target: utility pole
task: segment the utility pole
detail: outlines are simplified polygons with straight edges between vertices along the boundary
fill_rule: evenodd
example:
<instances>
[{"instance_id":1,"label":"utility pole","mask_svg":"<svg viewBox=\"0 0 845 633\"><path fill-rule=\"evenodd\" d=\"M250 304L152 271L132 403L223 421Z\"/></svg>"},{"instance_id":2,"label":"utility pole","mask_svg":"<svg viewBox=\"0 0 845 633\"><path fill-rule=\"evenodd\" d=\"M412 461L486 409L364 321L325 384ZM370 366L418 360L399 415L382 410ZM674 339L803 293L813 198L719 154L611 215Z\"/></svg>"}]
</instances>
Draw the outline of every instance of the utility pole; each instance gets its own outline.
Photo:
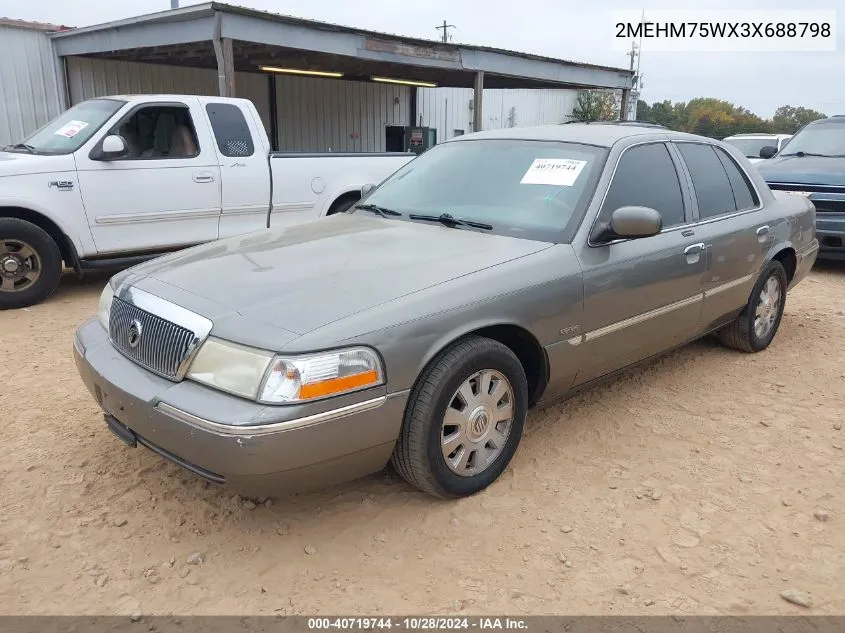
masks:
<instances>
[{"instance_id":1,"label":"utility pole","mask_svg":"<svg viewBox=\"0 0 845 633\"><path fill-rule=\"evenodd\" d=\"M447 24L447 20L444 20L441 26L436 27L437 30L443 30L442 39L443 43L447 42L452 38L448 34L448 28L457 28L453 25Z\"/></svg>"},{"instance_id":2,"label":"utility pole","mask_svg":"<svg viewBox=\"0 0 845 633\"><path fill-rule=\"evenodd\" d=\"M639 43L632 41L632 46L631 51L627 54L630 58L630 69L633 73L633 80L632 89L630 93L630 105L626 110L630 119L636 120L636 106L642 85L640 70L640 65L642 41L642 26L644 23L644 10L641 15L641 24L640 39ZM635 66L635 59L636 61L636 69Z\"/></svg>"}]
</instances>

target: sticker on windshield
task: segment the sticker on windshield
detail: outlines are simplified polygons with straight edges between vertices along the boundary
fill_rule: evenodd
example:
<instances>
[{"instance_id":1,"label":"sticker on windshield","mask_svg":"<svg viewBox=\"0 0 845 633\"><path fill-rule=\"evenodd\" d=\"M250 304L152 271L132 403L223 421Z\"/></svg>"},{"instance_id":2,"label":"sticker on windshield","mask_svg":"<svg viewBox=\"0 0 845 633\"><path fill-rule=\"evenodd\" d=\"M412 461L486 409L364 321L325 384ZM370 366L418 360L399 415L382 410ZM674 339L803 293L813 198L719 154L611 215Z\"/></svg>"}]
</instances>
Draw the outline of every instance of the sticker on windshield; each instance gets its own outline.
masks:
<instances>
[{"instance_id":1,"label":"sticker on windshield","mask_svg":"<svg viewBox=\"0 0 845 633\"><path fill-rule=\"evenodd\" d=\"M587 162L582 160L566 159L535 159L521 180L521 184L531 184L565 186L573 186Z\"/></svg>"},{"instance_id":2,"label":"sticker on windshield","mask_svg":"<svg viewBox=\"0 0 845 633\"><path fill-rule=\"evenodd\" d=\"M89 125L87 122L75 120L72 120L66 124L54 133L56 135L71 138Z\"/></svg>"}]
</instances>

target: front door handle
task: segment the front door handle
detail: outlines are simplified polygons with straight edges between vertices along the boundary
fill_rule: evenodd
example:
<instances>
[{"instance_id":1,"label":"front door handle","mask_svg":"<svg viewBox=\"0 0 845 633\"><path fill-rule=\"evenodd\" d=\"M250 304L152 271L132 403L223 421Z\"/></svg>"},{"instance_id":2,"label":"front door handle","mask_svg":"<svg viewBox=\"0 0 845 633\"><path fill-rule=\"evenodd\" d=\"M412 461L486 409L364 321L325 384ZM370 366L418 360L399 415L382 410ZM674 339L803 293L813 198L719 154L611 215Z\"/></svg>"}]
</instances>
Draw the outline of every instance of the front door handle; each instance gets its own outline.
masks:
<instances>
[{"instance_id":1,"label":"front door handle","mask_svg":"<svg viewBox=\"0 0 845 633\"><path fill-rule=\"evenodd\" d=\"M206 183L214 181L214 175L210 172L198 172L193 174L193 181L199 183Z\"/></svg>"},{"instance_id":2,"label":"front door handle","mask_svg":"<svg viewBox=\"0 0 845 633\"><path fill-rule=\"evenodd\" d=\"M686 260L688 264L696 264L700 261L701 255L705 248L705 243L697 243L689 246L684 249L684 253Z\"/></svg>"}]
</instances>

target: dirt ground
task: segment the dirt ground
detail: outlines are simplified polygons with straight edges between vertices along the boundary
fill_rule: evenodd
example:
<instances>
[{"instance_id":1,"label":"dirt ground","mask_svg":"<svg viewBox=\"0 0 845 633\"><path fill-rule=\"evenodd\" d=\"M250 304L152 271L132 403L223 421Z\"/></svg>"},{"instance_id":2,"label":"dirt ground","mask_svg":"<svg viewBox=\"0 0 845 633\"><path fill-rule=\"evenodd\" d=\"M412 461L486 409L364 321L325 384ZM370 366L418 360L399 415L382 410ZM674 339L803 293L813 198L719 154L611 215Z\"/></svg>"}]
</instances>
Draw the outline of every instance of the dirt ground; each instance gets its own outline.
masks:
<instances>
[{"instance_id":1,"label":"dirt ground","mask_svg":"<svg viewBox=\"0 0 845 633\"><path fill-rule=\"evenodd\" d=\"M74 328L96 310L98 295L107 278L66 279L53 299L30 309L0 313L0 449L0 611L4 614L486 614L768 614L808 612L780 597L792 588L811 597L810 613L845 614L845 433L841 428L845 398L845 266L819 266L789 297L780 331L769 351L754 356L733 352L701 341L571 401L530 414L521 448L503 478L482 494L456 502L437 501L408 489L395 474L385 473L322 493L255 504L203 483L144 449L127 449L106 430L101 414L77 376L70 349Z\"/></svg>"}]
</instances>

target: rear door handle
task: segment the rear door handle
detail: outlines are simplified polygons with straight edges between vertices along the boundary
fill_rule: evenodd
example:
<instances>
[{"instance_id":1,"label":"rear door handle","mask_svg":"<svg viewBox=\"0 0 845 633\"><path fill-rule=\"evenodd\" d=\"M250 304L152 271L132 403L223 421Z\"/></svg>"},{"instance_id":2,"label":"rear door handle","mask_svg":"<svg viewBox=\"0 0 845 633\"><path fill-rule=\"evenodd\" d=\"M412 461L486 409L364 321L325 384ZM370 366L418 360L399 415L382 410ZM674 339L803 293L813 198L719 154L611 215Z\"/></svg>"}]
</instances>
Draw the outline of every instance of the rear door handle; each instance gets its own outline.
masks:
<instances>
[{"instance_id":1,"label":"rear door handle","mask_svg":"<svg viewBox=\"0 0 845 633\"><path fill-rule=\"evenodd\" d=\"M758 241L762 243L766 241L770 228L768 225L763 225L756 230L756 234L758 238Z\"/></svg>"},{"instance_id":2,"label":"rear door handle","mask_svg":"<svg viewBox=\"0 0 845 633\"><path fill-rule=\"evenodd\" d=\"M210 172L198 172L193 174L193 181L199 183L206 183L214 181L214 175Z\"/></svg>"},{"instance_id":3,"label":"rear door handle","mask_svg":"<svg viewBox=\"0 0 845 633\"><path fill-rule=\"evenodd\" d=\"M697 243L689 246L684 249L684 253L686 260L688 264L696 264L701 260L701 255L705 248L705 243Z\"/></svg>"}]
</instances>

